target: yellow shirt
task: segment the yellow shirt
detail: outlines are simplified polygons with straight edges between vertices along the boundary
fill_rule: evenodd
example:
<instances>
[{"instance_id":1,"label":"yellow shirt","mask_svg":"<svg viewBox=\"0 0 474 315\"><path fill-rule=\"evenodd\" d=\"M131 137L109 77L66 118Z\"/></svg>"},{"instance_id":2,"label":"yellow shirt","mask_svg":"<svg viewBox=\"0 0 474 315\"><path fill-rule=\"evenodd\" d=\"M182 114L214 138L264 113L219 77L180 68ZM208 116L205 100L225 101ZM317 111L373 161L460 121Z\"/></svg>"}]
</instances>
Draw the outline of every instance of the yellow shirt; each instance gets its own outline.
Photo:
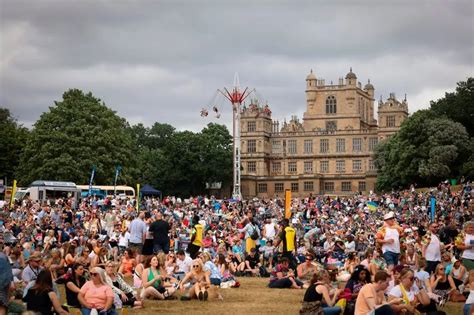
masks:
<instances>
[{"instance_id":1,"label":"yellow shirt","mask_svg":"<svg viewBox=\"0 0 474 315\"><path fill-rule=\"evenodd\" d=\"M193 242L191 243L193 244L200 247L202 246L203 230L203 226L200 224L196 224L193 229L193 233L195 236L195 238Z\"/></svg>"}]
</instances>

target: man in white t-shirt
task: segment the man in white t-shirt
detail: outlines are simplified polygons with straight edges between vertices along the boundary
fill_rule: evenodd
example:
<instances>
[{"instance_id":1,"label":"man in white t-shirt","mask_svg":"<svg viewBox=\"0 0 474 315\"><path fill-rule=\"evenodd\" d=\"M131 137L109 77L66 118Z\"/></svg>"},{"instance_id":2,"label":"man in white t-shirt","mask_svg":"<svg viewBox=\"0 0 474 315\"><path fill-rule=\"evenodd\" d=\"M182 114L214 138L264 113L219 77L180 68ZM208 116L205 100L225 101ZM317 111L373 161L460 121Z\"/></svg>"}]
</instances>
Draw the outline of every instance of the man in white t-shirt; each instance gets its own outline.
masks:
<instances>
[{"instance_id":1,"label":"man in white t-shirt","mask_svg":"<svg viewBox=\"0 0 474 315\"><path fill-rule=\"evenodd\" d=\"M425 270L430 274L435 271L436 267L441 261L441 251L443 246L439 239L437 235L438 229L439 227L437 223L431 223L429 227L429 232L426 236L426 244L423 244L422 250L422 254L424 258L425 258L427 262L427 266Z\"/></svg>"},{"instance_id":2,"label":"man in white t-shirt","mask_svg":"<svg viewBox=\"0 0 474 315\"><path fill-rule=\"evenodd\" d=\"M184 278L185 274L191 271L192 263L193 265L193 260L188 256L186 256L184 251L179 249L176 255L176 261L177 269L179 269L175 272L174 277L179 280L181 280Z\"/></svg>"},{"instance_id":3,"label":"man in white t-shirt","mask_svg":"<svg viewBox=\"0 0 474 315\"><path fill-rule=\"evenodd\" d=\"M275 237L276 233L276 229L275 224L271 219L272 218L267 218L264 227L264 237L268 240L273 240Z\"/></svg>"},{"instance_id":4,"label":"man in white t-shirt","mask_svg":"<svg viewBox=\"0 0 474 315\"><path fill-rule=\"evenodd\" d=\"M378 244L382 245L382 251L389 270L391 271L396 264L397 266L400 253L400 238L403 232L402 228L396 223L394 211L390 211L390 212L384 215L384 219L385 223L383 227L378 231L376 236Z\"/></svg>"}]
</instances>

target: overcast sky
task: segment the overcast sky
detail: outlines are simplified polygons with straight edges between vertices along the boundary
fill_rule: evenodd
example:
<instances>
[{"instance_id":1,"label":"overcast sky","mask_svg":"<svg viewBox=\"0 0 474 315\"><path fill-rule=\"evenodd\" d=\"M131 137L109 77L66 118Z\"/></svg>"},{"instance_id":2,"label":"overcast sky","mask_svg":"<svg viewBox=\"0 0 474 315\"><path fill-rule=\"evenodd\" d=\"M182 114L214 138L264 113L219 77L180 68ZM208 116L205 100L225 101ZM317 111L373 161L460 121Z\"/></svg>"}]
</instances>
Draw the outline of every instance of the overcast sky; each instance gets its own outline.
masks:
<instances>
[{"instance_id":1,"label":"overcast sky","mask_svg":"<svg viewBox=\"0 0 474 315\"><path fill-rule=\"evenodd\" d=\"M232 86L234 71L239 73L241 86L255 88L270 105L275 119L289 118L294 113L300 117L305 110L305 77L312 68L317 77L336 83L351 67L364 85L369 78L375 87L376 100L383 94L384 100L392 91L401 99L407 92L410 112L429 106L429 101L442 97L445 91L454 90L456 83L473 75L474 41L474 1L388 1L237 1L175 1L124 1L81 1L1 0L0 52L0 106L9 108L15 117L26 126L31 126L69 87L90 91L132 124L140 122L149 127L156 121L173 125L179 129L201 130L208 122L231 124L231 106L223 103L221 119L199 117L200 110L208 105L217 88Z\"/></svg>"}]
</instances>

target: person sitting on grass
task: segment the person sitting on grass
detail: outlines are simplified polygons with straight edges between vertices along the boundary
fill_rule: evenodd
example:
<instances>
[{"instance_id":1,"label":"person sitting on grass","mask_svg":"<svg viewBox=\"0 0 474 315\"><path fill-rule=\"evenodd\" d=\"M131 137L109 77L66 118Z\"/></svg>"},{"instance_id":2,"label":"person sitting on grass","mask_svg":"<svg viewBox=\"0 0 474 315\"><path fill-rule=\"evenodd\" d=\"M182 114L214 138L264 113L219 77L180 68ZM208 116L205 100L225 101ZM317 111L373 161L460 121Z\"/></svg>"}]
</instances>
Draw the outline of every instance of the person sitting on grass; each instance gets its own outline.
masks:
<instances>
[{"instance_id":1,"label":"person sitting on grass","mask_svg":"<svg viewBox=\"0 0 474 315\"><path fill-rule=\"evenodd\" d=\"M164 300L166 290L163 286L164 278L160 273L159 268L159 259L155 256L151 256L147 258L145 264L145 268L142 273L142 287L143 285L142 297L145 299L153 299Z\"/></svg>"},{"instance_id":2,"label":"person sitting on grass","mask_svg":"<svg viewBox=\"0 0 474 315\"><path fill-rule=\"evenodd\" d=\"M135 308L141 308L144 304L138 300L133 291L133 288L125 282L120 273L115 273L115 267L113 262L107 262L105 272L106 270L106 280L107 284L111 287L115 294L121 299L122 305L131 306Z\"/></svg>"},{"instance_id":3,"label":"person sitting on grass","mask_svg":"<svg viewBox=\"0 0 474 315\"><path fill-rule=\"evenodd\" d=\"M277 265L276 265L271 274L270 282L268 285L269 288L284 288L303 289L303 283L295 278L294 270L289 269L290 260L286 257L282 257Z\"/></svg>"},{"instance_id":4,"label":"person sitting on grass","mask_svg":"<svg viewBox=\"0 0 474 315\"><path fill-rule=\"evenodd\" d=\"M26 295L23 299L27 306L27 310L36 312L41 314L48 315L53 315L53 308L56 313L61 315L65 315L70 314L62 308L58 297L53 290L53 284L51 271L48 269L44 269L39 272L36 280L34 285L28 290Z\"/></svg>"},{"instance_id":5,"label":"person sitting on grass","mask_svg":"<svg viewBox=\"0 0 474 315\"><path fill-rule=\"evenodd\" d=\"M342 290L336 289L331 299L329 288L330 288L329 282L330 283L329 273L325 270L322 270L314 274L310 282L310 285L305 292L302 309L300 310L300 314L340 314L341 308L337 306L333 307L337 301L338 297ZM323 307L323 301L326 306L327 307Z\"/></svg>"},{"instance_id":6,"label":"person sitting on grass","mask_svg":"<svg viewBox=\"0 0 474 315\"><path fill-rule=\"evenodd\" d=\"M116 315L116 313L113 302L114 298L113 292L110 286L107 285L105 278L105 271L99 267L93 267L90 272L91 280L87 282L82 286L78 296L78 299L82 306L81 311L82 315L90 315L93 309L98 313L109 315Z\"/></svg>"},{"instance_id":7,"label":"person sitting on grass","mask_svg":"<svg viewBox=\"0 0 474 315\"><path fill-rule=\"evenodd\" d=\"M245 261L241 263L238 267L238 270L249 276L257 276L259 273L259 267L261 266L257 252L256 248L251 248L249 254L245 256Z\"/></svg>"},{"instance_id":8,"label":"person sitting on grass","mask_svg":"<svg viewBox=\"0 0 474 315\"><path fill-rule=\"evenodd\" d=\"M210 284L219 286L221 282L222 278L222 275L220 270L212 260L211 257L210 253L206 252L205 252L200 255L202 255L202 259L204 263L204 270L209 273L210 280Z\"/></svg>"},{"instance_id":9,"label":"person sitting on grass","mask_svg":"<svg viewBox=\"0 0 474 315\"><path fill-rule=\"evenodd\" d=\"M190 289L187 295L183 295L181 299L184 300L190 300L196 298L202 301L206 301L208 298L208 291L207 291L210 286L210 282L209 273L204 271L202 261L199 259L194 259L192 266L192 271L186 274L185 278L181 281L180 286L181 291L185 291L185 284L188 282L194 282L194 285Z\"/></svg>"},{"instance_id":10,"label":"person sitting on grass","mask_svg":"<svg viewBox=\"0 0 474 315\"><path fill-rule=\"evenodd\" d=\"M297 269L298 279L304 283L305 289L309 286L314 274L318 271L318 267L313 262L314 258L313 254L312 254L308 252L305 256L305 262L302 263L297 266Z\"/></svg>"}]
</instances>

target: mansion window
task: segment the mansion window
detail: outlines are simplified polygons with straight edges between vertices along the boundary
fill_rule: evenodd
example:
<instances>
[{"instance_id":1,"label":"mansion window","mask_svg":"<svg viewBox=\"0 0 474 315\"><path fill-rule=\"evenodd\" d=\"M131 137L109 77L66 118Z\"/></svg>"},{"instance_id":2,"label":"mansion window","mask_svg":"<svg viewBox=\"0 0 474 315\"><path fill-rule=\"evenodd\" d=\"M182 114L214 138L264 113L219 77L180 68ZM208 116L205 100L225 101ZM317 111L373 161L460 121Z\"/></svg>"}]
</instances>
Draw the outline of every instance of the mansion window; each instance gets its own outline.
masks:
<instances>
[{"instance_id":1,"label":"mansion window","mask_svg":"<svg viewBox=\"0 0 474 315\"><path fill-rule=\"evenodd\" d=\"M304 153L313 153L313 140L304 140Z\"/></svg>"},{"instance_id":2,"label":"mansion window","mask_svg":"<svg viewBox=\"0 0 474 315\"><path fill-rule=\"evenodd\" d=\"M272 165L272 172L275 173L281 173L281 162L273 162Z\"/></svg>"},{"instance_id":3,"label":"mansion window","mask_svg":"<svg viewBox=\"0 0 474 315\"><path fill-rule=\"evenodd\" d=\"M362 192L366 191L366 182L364 181L359 181L358 185L358 189L361 193Z\"/></svg>"},{"instance_id":4,"label":"mansion window","mask_svg":"<svg viewBox=\"0 0 474 315\"><path fill-rule=\"evenodd\" d=\"M288 172L291 173L296 173L297 171L297 162L288 162Z\"/></svg>"},{"instance_id":5,"label":"mansion window","mask_svg":"<svg viewBox=\"0 0 474 315\"><path fill-rule=\"evenodd\" d=\"M353 138L353 152L361 152L362 150L362 139L360 138Z\"/></svg>"},{"instance_id":6,"label":"mansion window","mask_svg":"<svg viewBox=\"0 0 474 315\"><path fill-rule=\"evenodd\" d=\"M282 142L279 140L272 140L272 153L277 154L282 153Z\"/></svg>"},{"instance_id":7,"label":"mansion window","mask_svg":"<svg viewBox=\"0 0 474 315\"><path fill-rule=\"evenodd\" d=\"M276 193L280 193L284 191L284 184L282 183L275 183L275 191Z\"/></svg>"},{"instance_id":8,"label":"mansion window","mask_svg":"<svg viewBox=\"0 0 474 315\"><path fill-rule=\"evenodd\" d=\"M325 153L329 152L329 139L320 139L320 153Z\"/></svg>"},{"instance_id":9,"label":"mansion window","mask_svg":"<svg viewBox=\"0 0 474 315\"><path fill-rule=\"evenodd\" d=\"M320 172L323 173L328 173L329 171L329 161L320 161Z\"/></svg>"},{"instance_id":10,"label":"mansion window","mask_svg":"<svg viewBox=\"0 0 474 315\"><path fill-rule=\"evenodd\" d=\"M247 124L247 131L250 132L255 132L256 130L256 122L254 121L248 121Z\"/></svg>"},{"instance_id":11,"label":"mansion window","mask_svg":"<svg viewBox=\"0 0 474 315\"><path fill-rule=\"evenodd\" d=\"M326 114L336 114L337 112L337 105L336 98L333 96L328 96L326 100Z\"/></svg>"},{"instance_id":12,"label":"mansion window","mask_svg":"<svg viewBox=\"0 0 474 315\"><path fill-rule=\"evenodd\" d=\"M345 171L345 160L337 160L336 163L336 172L340 173L344 173Z\"/></svg>"},{"instance_id":13,"label":"mansion window","mask_svg":"<svg viewBox=\"0 0 474 315\"><path fill-rule=\"evenodd\" d=\"M303 183L304 185L304 191L313 191L314 189L314 182L310 181L305 182Z\"/></svg>"},{"instance_id":14,"label":"mansion window","mask_svg":"<svg viewBox=\"0 0 474 315\"><path fill-rule=\"evenodd\" d=\"M395 127L395 116L391 115L386 117L386 126L389 127Z\"/></svg>"},{"instance_id":15,"label":"mansion window","mask_svg":"<svg viewBox=\"0 0 474 315\"><path fill-rule=\"evenodd\" d=\"M256 151L256 140L248 140L247 145L247 152L250 153L255 153Z\"/></svg>"},{"instance_id":16,"label":"mansion window","mask_svg":"<svg viewBox=\"0 0 474 315\"><path fill-rule=\"evenodd\" d=\"M362 161L360 160L353 160L353 166L352 164L353 172L361 172L362 170Z\"/></svg>"},{"instance_id":17,"label":"mansion window","mask_svg":"<svg viewBox=\"0 0 474 315\"><path fill-rule=\"evenodd\" d=\"M333 192L334 190L334 182L324 182L324 191L329 192Z\"/></svg>"},{"instance_id":18,"label":"mansion window","mask_svg":"<svg viewBox=\"0 0 474 315\"><path fill-rule=\"evenodd\" d=\"M297 152L297 140L288 140L288 154L296 154Z\"/></svg>"},{"instance_id":19,"label":"mansion window","mask_svg":"<svg viewBox=\"0 0 474 315\"><path fill-rule=\"evenodd\" d=\"M299 187L298 183L291 183L291 192L298 192L299 188Z\"/></svg>"},{"instance_id":20,"label":"mansion window","mask_svg":"<svg viewBox=\"0 0 474 315\"><path fill-rule=\"evenodd\" d=\"M350 180L349 182L342 182L341 186L341 190L344 191L351 191L352 189Z\"/></svg>"},{"instance_id":21,"label":"mansion window","mask_svg":"<svg viewBox=\"0 0 474 315\"><path fill-rule=\"evenodd\" d=\"M345 139L338 138L337 140L336 138L336 152L345 152Z\"/></svg>"},{"instance_id":22,"label":"mansion window","mask_svg":"<svg viewBox=\"0 0 474 315\"><path fill-rule=\"evenodd\" d=\"M313 173L313 162L311 161L304 161L304 173L308 174L309 172L309 174Z\"/></svg>"},{"instance_id":23,"label":"mansion window","mask_svg":"<svg viewBox=\"0 0 474 315\"><path fill-rule=\"evenodd\" d=\"M373 160L369 160L369 170L371 171L375 171L377 170L375 164Z\"/></svg>"},{"instance_id":24,"label":"mansion window","mask_svg":"<svg viewBox=\"0 0 474 315\"><path fill-rule=\"evenodd\" d=\"M255 173L256 171L256 161L250 161L248 162L247 163L247 171L250 172Z\"/></svg>"},{"instance_id":25,"label":"mansion window","mask_svg":"<svg viewBox=\"0 0 474 315\"><path fill-rule=\"evenodd\" d=\"M267 191L267 184L265 183L259 183L258 186L258 193L266 193Z\"/></svg>"},{"instance_id":26,"label":"mansion window","mask_svg":"<svg viewBox=\"0 0 474 315\"><path fill-rule=\"evenodd\" d=\"M369 140L369 151L374 151L374 150L378 143L378 138L376 137L370 137Z\"/></svg>"},{"instance_id":27,"label":"mansion window","mask_svg":"<svg viewBox=\"0 0 474 315\"><path fill-rule=\"evenodd\" d=\"M337 129L337 121L326 121L326 130L329 131L336 131Z\"/></svg>"}]
</instances>

